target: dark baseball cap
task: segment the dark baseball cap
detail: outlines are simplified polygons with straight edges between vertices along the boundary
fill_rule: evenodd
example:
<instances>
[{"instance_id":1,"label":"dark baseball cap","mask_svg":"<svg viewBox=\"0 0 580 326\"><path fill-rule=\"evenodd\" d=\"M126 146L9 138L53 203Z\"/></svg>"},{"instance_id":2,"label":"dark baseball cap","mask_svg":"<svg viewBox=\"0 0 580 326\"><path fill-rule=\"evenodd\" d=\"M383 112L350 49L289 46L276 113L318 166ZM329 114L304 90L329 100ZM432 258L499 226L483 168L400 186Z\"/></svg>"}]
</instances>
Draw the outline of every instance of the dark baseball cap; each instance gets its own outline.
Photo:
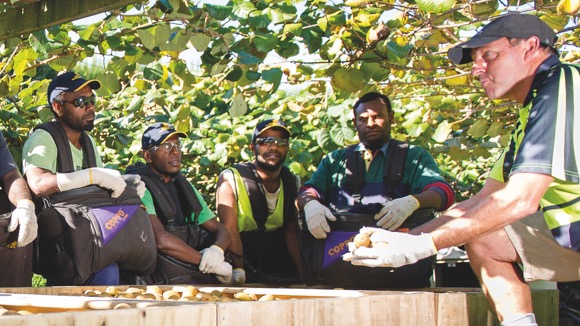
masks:
<instances>
[{"instance_id":1,"label":"dark baseball cap","mask_svg":"<svg viewBox=\"0 0 580 326\"><path fill-rule=\"evenodd\" d=\"M287 138L291 137L291 133L288 128L282 121L274 119L266 119L268 120L261 121L256 127L253 134L252 140L253 144L258 137L259 137L261 133L269 129L277 128L282 130L286 132L287 134Z\"/></svg>"},{"instance_id":2,"label":"dark baseball cap","mask_svg":"<svg viewBox=\"0 0 580 326\"><path fill-rule=\"evenodd\" d=\"M517 13L513 13L499 17L488 24L468 41L455 46L448 51L448 56L451 61L456 64L462 64L472 62L471 53L472 49L481 47L504 37L523 39L527 39L533 36L537 36L542 44L553 47L557 39L555 32L548 25L535 15Z\"/></svg>"},{"instance_id":3,"label":"dark baseball cap","mask_svg":"<svg viewBox=\"0 0 580 326\"><path fill-rule=\"evenodd\" d=\"M49 106L53 101L60 93L65 92L72 92L77 91L88 85L94 90L99 89L101 85L100 81L96 80L86 80L73 72L66 72L55 77L50 83L48 87L47 95Z\"/></svg>"},{"instance_id":4,"label":"dark baseball cap","mask_svg":"<svg viewBox=\"0 0 580 326\"><path fill-rule=\"evenodd\" d=\"M152 147L157 146L165 142L169 138L175 135L181 138L188 136L183 132L177 131L173 126L167 123L159 122L148 127L143 134L142 139L142 149L146 150Z\"/></svg>"}]
</instances>

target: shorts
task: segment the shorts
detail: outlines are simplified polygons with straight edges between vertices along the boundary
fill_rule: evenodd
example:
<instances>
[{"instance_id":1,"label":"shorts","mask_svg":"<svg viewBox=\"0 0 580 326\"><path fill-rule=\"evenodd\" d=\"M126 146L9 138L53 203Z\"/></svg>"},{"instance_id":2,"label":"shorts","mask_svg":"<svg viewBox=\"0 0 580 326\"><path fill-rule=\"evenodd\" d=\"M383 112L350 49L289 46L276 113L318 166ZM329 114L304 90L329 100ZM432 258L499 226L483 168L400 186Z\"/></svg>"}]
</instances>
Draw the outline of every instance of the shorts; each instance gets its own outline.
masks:
<instances>
[{"instance_id":1,"label":"shorts","mask_svg":"<svg viewBox=\"0 0 580 326\"><path fill-rule=\"evenodd\" d=\"M543 213L539 211L505 227L505 229L511 241L522 260L524 281L529 282L539 280L543 280L561 282L567 282L580 280L580 253L573 250L562 247L553 237L544 219Z\"/></svg>"}]
</instances>

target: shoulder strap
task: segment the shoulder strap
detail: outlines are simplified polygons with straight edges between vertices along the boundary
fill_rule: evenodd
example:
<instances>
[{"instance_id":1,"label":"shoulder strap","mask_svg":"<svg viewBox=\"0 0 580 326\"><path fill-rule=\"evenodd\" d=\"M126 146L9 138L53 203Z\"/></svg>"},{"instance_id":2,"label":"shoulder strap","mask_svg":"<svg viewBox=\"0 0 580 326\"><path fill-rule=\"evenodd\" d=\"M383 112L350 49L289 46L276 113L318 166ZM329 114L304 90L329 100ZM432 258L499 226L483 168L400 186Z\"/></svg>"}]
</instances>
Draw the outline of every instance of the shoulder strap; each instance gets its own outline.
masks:
<instances>
[{"instance_id":1,"label":"shoulder strap","mask_svg":"<svg viewBox=\"0 0 580 326\"><path fill-rule=\"evenodd\" d=\"M263 231L268 215L268 211L266 199L260 188L259 189L258 181L255 174L253 165L247 161L246 163L240 163L233 166L239 173L246 189L248 193L251 205L253 217L257 225L259 231Z\"/></svg>"},{"instance_id":2,"label":"shoulder strap","mask_svg":"<svg viewBox=\"0 0 580 326\"><path fill-rule=\"evenodd\" d=\"M297 190L296 180L294 176L287 166L283 165L282 164L280 177L283 183L284 197L284 223L291 220L297 218L297 211L296 207L294 203L296 199L298 188Z\"/></svg>"},{"instance_id":3,"label":"shoulder strap","mask_svg":"<svg viewBox=\"0 0 580 326\"><path fill-rule=\"evenodd\" d=\"M63 173L74 172L74 167L69 140L63 128L55 121L38 124L33 130L42 129L48 132L54 140L57 147L57 171ZM81 146L83 150L83 168L96 167L96 160L93 145L85 131L81 131Z\"/></svg>"},{"instance_id":4,"label":"shoulder strap","mask_svg":"<svg viewBox=\"0 0 580 326\"><path fill-rule=\"evenodd\" d=\"M194 217L193 225L197 225L199 215L202 210L202 206L189 181L181 174L179 174L176 179L175 182L179 190L181 195L183 195L189 209L188 212L185 213L186 215L185 219L187 220L187 216L193 213Z\"/></svg>"},{"instance_id":5,"label":"shoulder strap","mask_svg":"<svg viewBox=\"0 0 580 326\"><path fill-rule=\"evenodd\" d=\"M345 178L344 185L346 189L352 196L355 202L356 203L360 203L361 197L360 193L365 183L365 172L364 163L362 157L358 151L355 151L357 144L348 146L345 150L346 166L345 174L346 172Z\"/></svg>"},{"instance_id":6,"label":"shoulder strap","mask_svg":"<svg viewBox=\"0 0 580 326\"><path fill-rule=\"evenodd\" d=\"M145 184L152 196L158 217L161 221L163 225L169 225L173 224L176 214L175 204L172 199L168 197L168 192L164 188L160 180L137 172L141 177L142 180Z\"/></svg>"},{"instance_id":7,"label":"shoulder strap","mask_svg":"<svg viewBox=\"0 0 580 326\"><path fill-rule=\"evenodd\" d=\"M386 160L384 165L383 180L387 189L387 195L393 198L396 191L396 189L400 182L404 171L405 162L409 144L392 138L388 147Z\"/></svg>"}]
</instances>

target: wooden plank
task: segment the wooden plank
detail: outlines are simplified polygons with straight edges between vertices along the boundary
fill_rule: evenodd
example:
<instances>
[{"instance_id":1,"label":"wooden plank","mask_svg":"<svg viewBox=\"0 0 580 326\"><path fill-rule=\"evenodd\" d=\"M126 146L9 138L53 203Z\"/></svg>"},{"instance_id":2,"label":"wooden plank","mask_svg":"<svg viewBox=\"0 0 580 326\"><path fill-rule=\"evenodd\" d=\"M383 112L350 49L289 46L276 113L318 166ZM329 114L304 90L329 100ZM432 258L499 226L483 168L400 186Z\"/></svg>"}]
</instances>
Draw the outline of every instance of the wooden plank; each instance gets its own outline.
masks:
<instances>
[{"instance_id":1,"label":"wooden plank","mask_svg":"<svg viewBox=\"0 0 580 326\"><path fill-rule=\"evenodd\" d=\"M0 5L0 41L10 38L16 37L42 29L72 21L115 9L118 9L136 2L135 0L92 0L88 1L58 0L43 0L39 2L20 5L14 8L8 4Z\"/></svg>"},{"instance_id":2,"label":"wooden plank","mask_svg":"<svg viewBox=\"0 0 580 326\"><path fill-rule=\"evenodd\" d=\"M436 293L437 299L436 309L437 311L437 325L486 325L490 326L500 325L497 317L481 291L468 291L452 291ZM557 325L559 318L559 295L558 290L552 289L545 289L541 290L532 290L533 309L535 314L538 325Z\"/></svg>"},{"instance_id":3,"label":"wooden plank","mask_svg":"<svg viewBox=\"0 0 580 326\"><path fill-rule=\"evenodd\" d=\"M435 294L427 292L412 292L394 293L382 292L385 294L359 297L292 300L260 302L217 303L217 311L218 325L282 325L405 325L417 325L426 326L435 325Z\"/></svg>"},{"instance_id":4,"label":"wooden plank","mask_svg":"<svg viewBox=\"0 0 580 326\"><path fill-rule=\"evenodd\" d=\"M186 325L200 325L217 326L216 312L216 308L214 304L201 304L199 305L187 305L172 307L154 307L134 309L124 309L105 311L91 311L60 313L52 313L22 316L0 316L1 326L45 326L68 325L98 326L107 325L140 326L163 326Z\"/></svg>"}]
</instances>

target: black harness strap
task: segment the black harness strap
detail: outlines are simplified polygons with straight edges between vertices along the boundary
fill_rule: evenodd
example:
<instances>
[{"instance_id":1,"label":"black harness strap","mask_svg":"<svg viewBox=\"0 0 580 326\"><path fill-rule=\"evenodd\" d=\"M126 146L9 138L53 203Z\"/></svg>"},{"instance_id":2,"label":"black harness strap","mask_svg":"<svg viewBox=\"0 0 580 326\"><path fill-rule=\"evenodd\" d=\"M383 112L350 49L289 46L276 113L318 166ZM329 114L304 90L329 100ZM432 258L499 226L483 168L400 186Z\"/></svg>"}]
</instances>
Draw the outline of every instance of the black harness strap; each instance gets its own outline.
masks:
<instances>
[{"instance_id":1,"label":"black harness strap","mask_svg":"<svg viewBox=\"0 0 580 326\"><path fill-rule=\"evenodd\" d=\"M408 143L400 141L395 139L391 139L387 150L387 154L385 161L383 175L383 181L386 187L388 196L392 198L396 197L396 189L400 182L404 171L404 166L408 149ZM355 150L357 144L346 147L345 151L346 161L346 173L344 186L354 199L356 204L360 204L362 199L360 192L364 186L365 182L365 167L361 153Z\"/></svg>"},{"instance_id":2,"label":"black harness strap","mask_svg":"<svg viewBox=\"0 0 580 326\"><path fill-rule=\"evenodd\" d=\"M42 129L48 132L55 141L57 148L57 171L61 173L75 172L71 151L70 143L65 131L57 122L52 121L50 122L42 123L34 128L34 130L38 129ZM88 135L85 131L81 131L81 147L83 151L83 169L97 166L95 153L93 145Z\"/></svg>"},{"instance_id":3,"label":"black harness strap","mask_svg":"<svg viewBox=\"0 0 580 326\"><path fill-rule=\"evenodd\" d=\"M133 169L127 171L127 173L134 173L140 175L147 188L151 193L158 216L164 225L174 225L176 213L177 212L175 199L169 193L160 177L151 171L149 167L142 163L138 163ZM179 192L185 200L186 207L185 216L190 216L193 212L194 216L193 225L197 225L197 223L202 206L198 198L186 178L181 173L175 178L175 184Z\"/></svg>"}]
</instances>

